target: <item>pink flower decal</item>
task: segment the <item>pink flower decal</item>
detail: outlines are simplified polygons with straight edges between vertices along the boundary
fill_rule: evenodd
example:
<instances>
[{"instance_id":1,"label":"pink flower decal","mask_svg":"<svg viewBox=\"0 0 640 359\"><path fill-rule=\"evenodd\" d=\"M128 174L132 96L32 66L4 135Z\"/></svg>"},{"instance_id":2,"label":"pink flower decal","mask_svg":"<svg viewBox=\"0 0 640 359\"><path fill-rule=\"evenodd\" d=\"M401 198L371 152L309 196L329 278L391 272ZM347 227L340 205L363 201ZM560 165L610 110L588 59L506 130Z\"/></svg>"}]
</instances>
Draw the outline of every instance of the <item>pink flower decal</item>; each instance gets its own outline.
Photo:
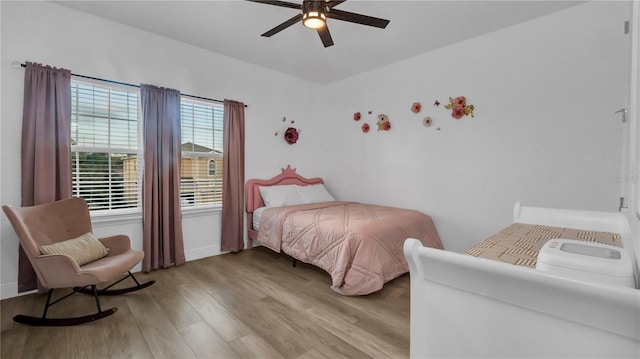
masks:
<instances>
[{"instance_id":1,"label":"pink flower decal","mask_svg":"<svg viewBox=\"0 0 640 359\"><path fill-rule=\"evenodd\" d=\"M370 129L370 127L368 123L364 123L361 127L362 132L364 133L368 133Z\"/></svg>"},{"instance_id":2,"label":"pink flower decal","mask_svg":"<svg viewBox=\"0 0 640 359\"><path fill-rule=\"evenodd\" d=\"M458 119L462 118L465 114L464 107L462 106L456 105L455 107L454 105L451 114L451 116L456 119Z\"/></svg>"},{"instance_id":3,"label":"pink flower decal","mask_svg":"<svg viewBox=\"0 0 640 359\"><path fill-rule=\"evenodd\" d=\"M474 117L473 113L474 109L474 105L468 104L466 103L466 99L463 95L458 97L454 98L449 97L449 103L444 107L447 109L452 110L451 115L453 118L458 119L462 118L464 116L469 116Z\"/></svg>"},{"instance_id":4,"label":"pink flower decal","mask_svg":"<svg viewBox=\"0 0 640 359\"><path fill-rule=\"evenodd\" d=\"M466 104L466 99L464 96L460 96L453 99L454 106L460 106L464 107Z\"/></svg>"},{"instance_id":5,"label":"pink flower decal","mask_svg":"<svg viewBox=\"0 0 640 359\"><path fill-rule=\"evenodd\" d=\"M361 113L359 112L355 112L353 116L354 121L359 121L361 118Z\"/></svg>"},{"instance_id":6,"label":"pink flower decal","mask_svg":"<svg viewBox=\"0 0 640 359\"><path fill-rule=\"evenodd\" d=\"M415 102L412 104L411 111L414 113L419 113L421 110L421 103L419 102Z\"/></svg>"},{"instance_id":7,"label":"pink flower decal","mask_svg":"<svg viewBox=\"0 0 640 359\"><path fill-rule=\"evenodd\" d=\"M284 133L284 138L287 143L291 145L296 143L299 137L299 133L297 129L292 127L289 127Z\"/></svg>"},{"instance_id":8,"label":"pink flower decal","mask_svg":"<svg viewBox=\"0 0 640 359\"><path fill-rule=\"evenodd\" d=\"M391 126L390 122L387 115L383 114L379 114L378 116L378 120L377 124L378 128L377 131L386 131L390 130Z\"/></svg>"}]
</instances>

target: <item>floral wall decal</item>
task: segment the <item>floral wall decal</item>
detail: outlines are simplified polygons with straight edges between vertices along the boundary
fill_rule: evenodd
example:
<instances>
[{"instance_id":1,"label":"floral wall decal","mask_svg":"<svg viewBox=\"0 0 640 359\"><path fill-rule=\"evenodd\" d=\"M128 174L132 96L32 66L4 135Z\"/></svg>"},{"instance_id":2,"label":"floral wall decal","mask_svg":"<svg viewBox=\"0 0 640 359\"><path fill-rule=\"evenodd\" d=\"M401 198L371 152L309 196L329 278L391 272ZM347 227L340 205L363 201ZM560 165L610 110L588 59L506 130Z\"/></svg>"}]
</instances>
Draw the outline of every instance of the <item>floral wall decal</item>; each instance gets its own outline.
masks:
<instances>
[{"instance_id":1,"label":"floral wall decal","mask_svg":"<svg viewBox=\"0 0 640 359\"><path fill-rule=\"evenodd\" d=\"M359 121L361 118L361 113L359 112L355 112L353 116L354 121Z\"/></svg>"},{"instance_id":2,"label":"floral wall decal","mask_svg":"<svg viewBox=\"0 0 640 359\"><path fill-rule=\"evenodd\" d=\"M378 120L377 125L378 127L377 131L386 131L390 130L391 126L388 116L385 114L379 114L378 116Z\"/></svg>"},{"instance_id":3,"label":"floral wall decal","mask_svg":"<svg viewBox=\"0 0 640 359\"><path fill-rule=\"evenodd\" d=\"M297 129L293 127L288 127L284 133L284 138L287 143L291 145L296 143L297 142L299 137L299 133Z\"/></svg>"},{"instance_id":4,"label":"floral wall decal","mask_svg":"<svg viewBox=\"0 0 640 359\"><path fill-rule=\"evenodd\" d=\"M364 133L368 133L370 129L370 127L368 123L364 123L361 127L362 132Z\"/></svg>"},{"instance_id":5,"label":"floral wall decal","mask_svg":"<svg viewBox=\"0 0 640 359\"><path fill-rule=\"evenodd\" d=\"M418 113L420 112L422 107L420 102L415 102L412 104L411 111L414 113Z\"/></svg>"},{"instance_id":6,"label":"floral wall decal","mask_svg":"<svg viewBox=\"0 0 640 359\"><path fill-rule=\"evenodd\" d=\"M425 119L424 117L423 124L426 128L427 127L431 126L432 122L432 121L431 117L426 117Z\"/></svg>"},{"instance_id":7,"label":"floral wall decal","mask_svg":"<svg viewBox=\"0 0 640 359\"><path fill-rule=\"evenodd\" d=\"M451 110L451 116L456 119L460 119L464 116L469 116L474 117L473 113L474 109L474 105L468 104L466 103L466 99L463 95L458 97L454 98L449 97L449 103L444 108Z\"/></svg>"},{"instance_id":8,"label":"floral wall decal","mask_svg":"<svg viewBox=\"0 0 640 359\"><path fill-rule=\"evenodd\" d=\"M291 145L296 143L298 141L301 131L301 130L294 127L291 127L291 125L295 124L295 120L290 120L288 125L287 126L286 130L283 131L283 137L282 137L285 141L286 142ZM281 121L283 122L287 122L287 118L283 117ZM276 130L275 135L276 137L279 136L280 132Z\"/></svg>"}]
</instances>

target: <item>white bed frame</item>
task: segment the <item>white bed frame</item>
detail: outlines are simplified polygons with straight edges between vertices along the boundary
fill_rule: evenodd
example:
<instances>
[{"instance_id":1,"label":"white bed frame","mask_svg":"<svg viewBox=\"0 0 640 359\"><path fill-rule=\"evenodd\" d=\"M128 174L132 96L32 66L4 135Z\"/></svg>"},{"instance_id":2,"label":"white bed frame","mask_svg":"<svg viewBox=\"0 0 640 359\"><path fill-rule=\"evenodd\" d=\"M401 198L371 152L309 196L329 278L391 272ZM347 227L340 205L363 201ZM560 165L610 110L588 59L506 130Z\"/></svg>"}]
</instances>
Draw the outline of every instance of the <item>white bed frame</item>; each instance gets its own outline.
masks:
<instances>
[{"instance_id":1,"label":"white bed frame","mask_svg":"<svg viewBox=\"0 0 640 359\"><path fill-rule=\"evenodd\" d=\"M609 286L578 281L551 275L533 269L467 255L424 247L416 239L407 239L403 249L410 267L411 293L410 352L412 358L474 357L511 358L541 357L608 358L621 357L640 358L640 290L621 286ZM514 222L621 233L625 247L633 258L638 282L638 266L635 261L630 228L624 215L615 213L523 207L516 203L514 214Z\"/></svg>"}]
</instances>

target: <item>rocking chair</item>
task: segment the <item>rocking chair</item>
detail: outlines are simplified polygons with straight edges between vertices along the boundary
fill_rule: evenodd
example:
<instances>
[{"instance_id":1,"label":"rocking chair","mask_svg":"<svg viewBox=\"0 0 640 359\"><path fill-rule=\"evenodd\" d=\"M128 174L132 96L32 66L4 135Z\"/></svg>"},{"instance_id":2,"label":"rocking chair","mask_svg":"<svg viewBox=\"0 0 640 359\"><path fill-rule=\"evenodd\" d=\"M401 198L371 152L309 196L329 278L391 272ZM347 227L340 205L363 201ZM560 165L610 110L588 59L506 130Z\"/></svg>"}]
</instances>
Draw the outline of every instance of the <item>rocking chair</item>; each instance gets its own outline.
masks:
<instances>
[{"instance_id":1,"label":"rocking chair","mask_svg":"<svg viewBox=\"0 0 640 359\"><path fill-rule=\"evenodd\" d=\"M105 310L101 309L99 296L121 294L143 289L155 283L153 279L141 284L131 272L132 268L144 258L144 251L131 249L129 236L118 235L97 239L92 235L91 219L86 201L80 198L72 198L30 207L18 207L2 206L17 235L24 250L41 284L49 289L42 317L17 315L12 319L19 323L37 326L64 326L80 324L100 319L111 315L118 311L116 307ZM48 308L76 293L93 294L97 307L97 312L86 316L67 318L46 318ZM51 302L53 290L58 288L72 288L73 291ZM135 282L135 286L122 289L109 289L113 286L130 277ZM96 284L116 281L102 289L97 289Z\"/></svg>"}]
</instances>

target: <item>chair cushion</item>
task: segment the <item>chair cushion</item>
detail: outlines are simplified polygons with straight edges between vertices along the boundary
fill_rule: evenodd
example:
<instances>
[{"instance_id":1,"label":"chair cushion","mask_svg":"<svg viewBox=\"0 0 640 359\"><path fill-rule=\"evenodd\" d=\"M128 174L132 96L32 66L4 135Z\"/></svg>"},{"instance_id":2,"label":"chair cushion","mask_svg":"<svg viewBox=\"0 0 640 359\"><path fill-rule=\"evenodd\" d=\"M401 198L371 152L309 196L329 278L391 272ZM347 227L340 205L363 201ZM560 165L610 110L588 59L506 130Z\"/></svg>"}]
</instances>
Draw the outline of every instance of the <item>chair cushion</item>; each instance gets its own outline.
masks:
<instances>
[{"instance_id":1,"label":"chair cushion","mask_svg":"<svg viewBox=\"0 0 640 359\"><path fill-rule=\"evenodd\" d=\"M40 254L66 254L73 258L77 263L80 266L104 257L108 254L108 249L91 233L87 233L76 238L71 239L48 245L39 246Z\"/></svg>"}]
</instances>

